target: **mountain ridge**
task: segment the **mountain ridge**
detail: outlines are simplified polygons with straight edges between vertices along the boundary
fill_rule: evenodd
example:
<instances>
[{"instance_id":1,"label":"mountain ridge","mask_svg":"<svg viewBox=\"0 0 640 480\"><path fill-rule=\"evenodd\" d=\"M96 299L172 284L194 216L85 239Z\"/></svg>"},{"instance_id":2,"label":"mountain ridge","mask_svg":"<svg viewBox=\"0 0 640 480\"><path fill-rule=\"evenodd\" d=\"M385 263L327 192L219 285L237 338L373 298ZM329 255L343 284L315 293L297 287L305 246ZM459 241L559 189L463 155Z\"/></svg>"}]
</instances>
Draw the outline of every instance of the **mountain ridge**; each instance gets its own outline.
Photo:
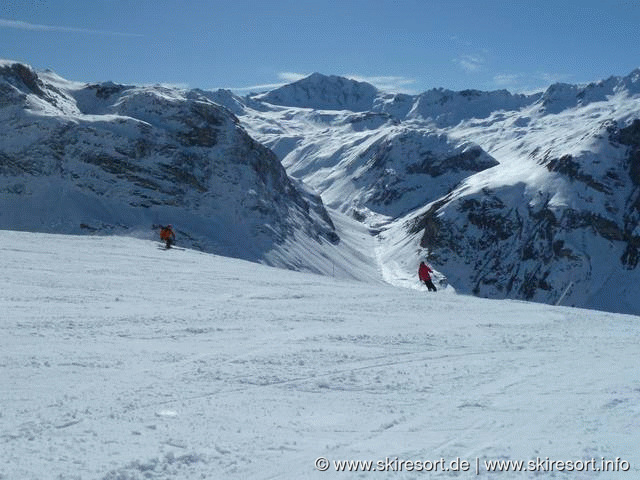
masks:
<instances>
[{"instance_id":1,"label":"mountain ridge","mask_svg":"<svg viewBox=\"0 0 640 480\"><path fill-rule=\"evenodd\" d=\"M467 118L484 118L476 116L480 112L485 116L499 110L518 110L539 102L546 108L563 99L562 109L604 100L606 96L611 95L622 89L626 89L632 94L640 93L640 67L623 76L611 76L606 79L582 84L554 83L537 93L513 93L506 89L487 91L468 89L457 91L438 87L416 94L385 92L366 82L333 75L314 73L297 81L264 93L235 97L288 107L307 108L318 110L349 110L355 112L371 111L390 114L397 118L436 118L445 111L452 111L452 102L459 102L467 111ZM354 91L360 93L356 97L362 100L361 104L351 105L346 101ZM327 101L327 94L333 94L336 101L332 103ZM305 99L296 98L296 94L304 93ZM575 103L566 100L570 97L575 97ZM313 98L315 92L321 98ZM555 110L555 104L552 113L560 113ZM451 125L449 120L443 125Z\"/></svg>"}]
</instances>

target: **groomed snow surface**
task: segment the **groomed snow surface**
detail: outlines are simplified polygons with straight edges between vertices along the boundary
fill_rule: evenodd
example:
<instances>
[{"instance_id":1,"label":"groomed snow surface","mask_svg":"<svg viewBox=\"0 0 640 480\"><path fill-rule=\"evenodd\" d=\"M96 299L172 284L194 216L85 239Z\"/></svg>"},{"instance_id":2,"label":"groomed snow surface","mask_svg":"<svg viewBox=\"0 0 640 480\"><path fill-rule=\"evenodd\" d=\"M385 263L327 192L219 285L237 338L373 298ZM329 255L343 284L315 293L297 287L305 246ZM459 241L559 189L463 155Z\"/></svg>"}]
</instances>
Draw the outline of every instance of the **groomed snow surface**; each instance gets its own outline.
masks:
<instances>
[{"instance_id":1,"label":"groomed snow surface","mask_svg":"<svg viewBox=\"0 0 640 480\"><path fill-rule=\"evenodd\" d=\"M161 250L156 242L120 237L76 237L0 231L2 333L0 346L0 479L117 479L498 478L640 479L640 372L637 364L640 340L638 317L520 302L486 300L443 292L433 294L420 290L292 272L187 250ZM533 461L537 472L487 472L483 462L495 460ZM334 461L370 460L388 472L336 472ZM447 469L458 458L469 463L469 472L442 472L442 458ZM575 462L590 471L559 471L559 462ZM412 470L405 461L426 462L431 472ZM620 471L597 472L603 458ZM315 468L317 457L329 459L328 472Z\"/></svg>"}]
</instances>

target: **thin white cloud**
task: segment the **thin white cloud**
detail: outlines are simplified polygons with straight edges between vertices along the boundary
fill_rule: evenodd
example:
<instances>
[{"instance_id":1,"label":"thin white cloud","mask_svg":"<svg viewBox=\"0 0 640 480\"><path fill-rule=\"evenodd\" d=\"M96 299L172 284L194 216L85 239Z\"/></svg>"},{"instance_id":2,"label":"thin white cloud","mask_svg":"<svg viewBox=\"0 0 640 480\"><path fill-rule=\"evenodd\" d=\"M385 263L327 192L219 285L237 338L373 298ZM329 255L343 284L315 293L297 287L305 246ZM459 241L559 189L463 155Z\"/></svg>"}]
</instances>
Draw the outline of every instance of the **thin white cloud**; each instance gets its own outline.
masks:
<instances>
[{"instance_id":1,"label":"thin white cloud","mask_svg":"<svg viewBox=\"0 0 640 480\"><path fill-rule=\"evenodd\" d=\"M282 80L287 83L292 83L302 79L308 76L310 74L304 74L293 72L280 72L279 74L278 72L278 77Z\"/></svg>"},{"instance_id":2,"label":"thin white cloud","mask_svg":"<svg viewBox=\"0 0 640 480\"><path fill-rule=\"evenodd\" d=\"M9 28L32 31L58 32L61 33L75 33L99 35L104 35L130 37L141 37L144 35L133 33L128 33L80 28L60 26L37 24L22 21L5 19L0 18L0 28Z\"/></svg>"},{"instance_id":3,"label":"thin white cloud","mask_svg":"<svg viewBox=\"0 0 640 480\"><path fill-rule=\"evenodd\" d=\"M464 55L461 55L453 60L454 62L464 70L470 73L474 73L480 71L486 63L486 60L484 56L479 54L468 54Z\"/></svg>"},{"instance_id":4,"label":"thin white cloud","mask_svg":"<svg viewBox=\"0 0 640 480\"><path fill-rule=\"evenodd\" d=\"M557 83L565 82L571 81L572 75L568 74L550 73L546 73L542 72L543 73L538 73L541 79L542 79L550 84Z\"/></svg>"},{"instance_id":5,"label":"thin white cloud","mask_svg":"<svg viewBox=\"0 0 640 480\"><path fill-rule=\"evenodd\" d=\"M523 75L521 74L499 74L494 76L494 82L496 86L505 87L510 87L514 85L518 85L522 81Z\"/></svg>"},{"instance_id":6,"label":"thin white cloud","mask_svg":"<svg viewBox=\"0 0 640 480\"><path fill-rule=\"evenodd\" d=\"M253 92L257 93L275 89L283 86L297 81L308 76L310 74L304 74L293 72L280 72L276 75L281 81L277 83L262 84L249 86L245 87L237 87L235 88L231 87L226 89L236 92Z\"/></svg>"},{"instance_id":7,"label":"thin white cloud","mask_svg":"<svg viewBox=\"0 0 640 480\"><path fill-rule=\"evenodd\" d=\"M411 78L400 76L365 76L353 74L344 74L343 77L372 84L377 88L383 91L398 93L415 93L411 88L417 81ZM310 75L309 73L286 72L281 72L276 75L283 82L255 85L245 87L227 88L235 92L261 92L275 89L300 80Z\"/></svg>"},{"instance_id":8,"label":"thin white cloud","mask_svg":"<svg viewBox=\"0 0 640 480\"><path fill-rule=\"evenodd\" d=\"M256 85L244 87L226 87L226 89L236 92L252 92L257 93L270 90L275 89L287 84L286 82L284 83L280 82L282 83L264 84Z\"/></svg>"},{"instance_id":9,"label":"thin white cloud","mask_svg":"<svg viewBox=\"0 0 640 480\"><path fill-rule=\"evenodd\" d=\"M542 72L537 72L532 74L516 73L507 73L494 75L493 82L495 87L502 88L515 92L529 94L539 92L544 90L554 83L563 82L567 82L571 80L571 75L566 74Z\"/></svg>"},{"instance_id":10,"label":"thin white cloud","mask_svg":"<svg viewBox=\"0 0 640 480\"><path fill-rule=\"evenodd\" d=\"M348 78L369 83L373 85L380 90L389 92L400 93L415 93L411 86L415 84L416 80L411 78L400 76L370 76L348 75L344 75Z\"/></svg>"}]
</instances>

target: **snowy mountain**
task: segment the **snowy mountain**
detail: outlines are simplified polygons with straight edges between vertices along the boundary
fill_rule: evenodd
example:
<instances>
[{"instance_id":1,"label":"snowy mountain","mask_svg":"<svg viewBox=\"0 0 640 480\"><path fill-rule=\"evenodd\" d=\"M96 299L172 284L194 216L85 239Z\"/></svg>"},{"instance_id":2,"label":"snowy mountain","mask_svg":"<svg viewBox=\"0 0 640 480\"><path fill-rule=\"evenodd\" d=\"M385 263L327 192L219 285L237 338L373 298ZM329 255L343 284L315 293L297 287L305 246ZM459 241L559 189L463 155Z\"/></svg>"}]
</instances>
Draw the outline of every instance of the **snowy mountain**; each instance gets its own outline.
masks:
<instances>
[{"instance_id":1,"label":"snowy mountain","mask_svg":"<svg viewBox=\"0 0 640 480\"><path fill-rule=\"evenodd\" d=\"M69 233L95 232L104 233L124 232L149 237L152 225L172 223L178 227L178 243L223 254L298 268L319 269L300 255L295 260L278 253L287 246L310 242L310 247L329 252L340 242L335 227L319 197L290 179L274 154L247 134L233 114L198 91L187 91L156 86L142 87L108 83L86 85L67 81L50 72L37 72L22 64L5 61L0 64L0 189L1 195L0 228Z\"/></svg>"},{"instance_id":2,"label":"snowy mountain","mask_svg":"<svg viewBox=\"0 0 640 480\"><path fill-rule=\"evenodd\" d=\"M640 338L637 317L522 302L489 300L439 292L435 295L409 289L289 271L190 250L159 251L151 241L122 237L71 236L0 231L2 334L0 338L0 477L7 480L38 479L127 480L393 478L501 478L512 480L551 478L614 480L640 476L639 432L640 398L637 359ZM337 473L342 461L362 461L358 473ZM443 473L440 458L449 469L457 459L468 463L468 471ZM489 471L503 460L512 470ZM400 462L432 462L419 469Z\"/></svg>"},{"instance_id":3,"label":"snowy mountain","mask_svg":"<svg viewBox=\"0 0 640 480\"><path fill-rule=\"evenodd\" d=\"M23 65L6 62L1 64L0 101L0 189L3 193L0 227L55 232L126 232L140 236L156 223L175 223L186 243L210 251L292 268L419 288L415 275L419 261L427 257L436 271L436 277L460 292L486 297L520 299L640 314L640 298L633 293L640 278L640 159L640 70L586 85L555 84L537 95L436 89L416 95L383 92L366 83L318 73L272 91L240 97L227 90L212 91L68 82L49 72L36 72Z\"/></svg>"},{"instance_id":4,"label":"snowy mountain","mask_svg":"<svg viewBox=\"0 0 640 480\"><path fill-rule=\"evenodd\" d=\"M419 95L391 94L317 74L267 94L234 99L245 106L238 113L241 122L254 137L277 153L290 175L301 180L318 192L328 206L353 216L378 231L378 257L387 281L409 284L400 278L413 278L420 257L425 255L458 291L494 298L514 298L640 314L640 301L633 291L640 278L637 267L639 244L638 121L640 117L640 69L625 77L615 77L585 85L555 84L540 94L520 95L502 91L495 92L432 90ZM357 85L362 103L346 101ZM325 92L332 92L335 102L329 102ZM335 92L344 83L346 92Z\"/></svg>"},{"instance_id":5,"label":"snowy mountain","mask_svg":"<svg viewBox=\"0 0 640 480\"><path fill-rule=\"evenodd\" d=\"M314 73L308 77L266 93L254 96L253 99L270 104L314 109L333 110L368 111L372 109L374 100L379 94L378 90L370 84L335 76L326 76L319 73Z\"/></svg>"},{"instance_id":6,"label":"snowy mountain","mask_svg":"<svg viewBox=\"0 0 640 480\"><path fill-rule=\"evenodd\" d=\"M499 111L515 111L532 104L541 97L537 94L532 95L512 94L505 90L490 92L483 92L475 90L466 90L458 92L442 89L434 89L419 95L415 98L411 110L407 113L407 118L417 118L428 119L440 127L447 127L454 126L464 120L471 118L481 119L486 118Z\"/></svg>"},{"instance_id":7,"label":"snowy mountain","mask_svg":"<svg viewBox=\"0 0 640 480\"><path fill-rule=\"evenodd\" d=\"M420 245L429 250L433 260L459 289L494 298L508 297L555 303L563 297L566 304L638 314L640 309L634 286L638 283L639 207L638 159L640 124L640 70L625 78L613 79L579 88L551 86L539 102L510 114L497 114L488 119L470 120L450 130L454 138L473 138L500 162L499 166L468 178L455 191L428 206L405 223L409 230L420 235Z\"/></svg>"},{"instance_id":8,"label":"snowy mountain","mask_svg":"<svg viewBox=\"0 0 640 480\"><path fill-rule=\"evenodd\" d=\"M259 113L260 125L253 124L252 134L258 138L280 156L290 175L303 181L315 190L322 193L323 202L331 208L360 216L374 216L397 217L444 195L470 174L495 166L497 162L476 144L465 140L454 140L442 134L407 123L398 122L385 114L340 112L308 110L296 111L293 121L285 119L292 113L289 109L278 112L285 120L276 119L277 126L263 120L264 112ZM255 119L242 118L250 125Z\"/></svg>"},{"instance_id":9,"label":"snowy mountain","mask_svg":"<svg viewBox=\"0 0 640 480\"><path fill-rule=\"evenodd\" d=\"M421 234L420 245L429 250L435 263L442 266L456 286L464 285L475 294L491 297L507 296L555 304L566 291L568 303L593 308L638 313L640 308L634 288L639 279L638 259L640 208L637 169L640 127L638 119L622 129L615 121L599 118L600 126L593 124L591 132L584 132L579 141L585 144L572 148L549 129L545 130L546 140L525 135L516 149L511 172L505 167L467 179L463 185L408 221L410 231ZM528 150L528 165L521 159ZM555 148L549 143L554 141L562 146Z\"/></svg>"}]
</instances>

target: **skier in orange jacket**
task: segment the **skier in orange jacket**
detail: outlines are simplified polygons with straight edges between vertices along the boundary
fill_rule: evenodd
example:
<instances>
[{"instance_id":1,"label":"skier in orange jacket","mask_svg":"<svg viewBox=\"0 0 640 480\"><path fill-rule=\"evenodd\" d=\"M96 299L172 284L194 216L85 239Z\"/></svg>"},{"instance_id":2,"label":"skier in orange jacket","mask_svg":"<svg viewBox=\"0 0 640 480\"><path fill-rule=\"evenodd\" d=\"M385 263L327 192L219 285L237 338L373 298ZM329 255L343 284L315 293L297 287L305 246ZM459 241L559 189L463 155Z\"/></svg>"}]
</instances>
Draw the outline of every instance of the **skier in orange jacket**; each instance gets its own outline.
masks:
<instances>
[{"instance_id":1,"label":"skier in orange jacket","mask_svg":"<svg viewBox=\"0 0 640 480\"><path fill-rule=\"evenodd\" d=\"M161 240L165 242L166 246L167 249L171 248L171 244L175 243L175 234L173 230L172 225L163 226L160 232L160 236Z\"/></svg>"}]
</instances>

